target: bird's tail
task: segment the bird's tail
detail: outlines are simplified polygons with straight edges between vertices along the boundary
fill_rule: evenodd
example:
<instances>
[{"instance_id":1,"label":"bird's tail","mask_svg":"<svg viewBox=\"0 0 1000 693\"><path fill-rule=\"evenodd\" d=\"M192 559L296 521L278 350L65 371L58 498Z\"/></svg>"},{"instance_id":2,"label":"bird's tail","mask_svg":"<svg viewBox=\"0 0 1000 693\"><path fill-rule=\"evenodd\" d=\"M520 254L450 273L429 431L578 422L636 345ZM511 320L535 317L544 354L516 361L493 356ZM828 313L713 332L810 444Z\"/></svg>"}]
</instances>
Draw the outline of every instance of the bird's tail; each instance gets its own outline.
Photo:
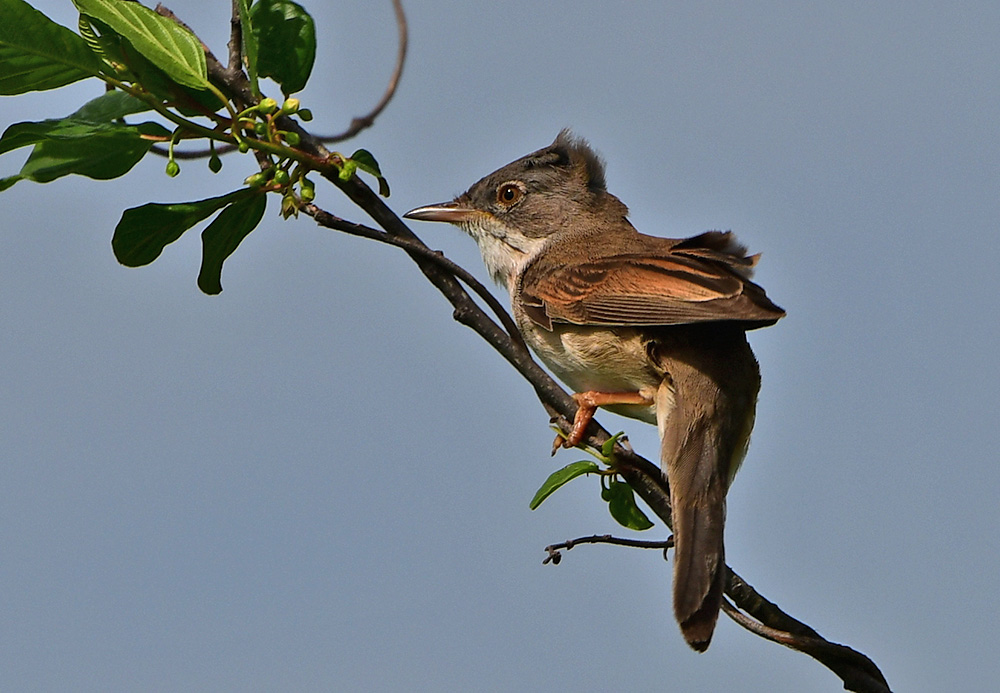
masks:
<instances>
[{"instance_id":1,"label":"bird's tail","mask_svg":"<svg viewBox=\"0 0 1000 693\"><path fill-rule=\"evenodd\" d=\"M700 652L708 648L716 625L725 586L725 554L724 550L725 498L731 478L743 457L752 427L759 379L756 363L744 338L736 343L728 358L686 359L673 360L669 369L670 376L660 386L655 400L661 439L661 462L670 486L674 542L673 601L675 615L688 645Z\"/></svg>"}]
</instances>

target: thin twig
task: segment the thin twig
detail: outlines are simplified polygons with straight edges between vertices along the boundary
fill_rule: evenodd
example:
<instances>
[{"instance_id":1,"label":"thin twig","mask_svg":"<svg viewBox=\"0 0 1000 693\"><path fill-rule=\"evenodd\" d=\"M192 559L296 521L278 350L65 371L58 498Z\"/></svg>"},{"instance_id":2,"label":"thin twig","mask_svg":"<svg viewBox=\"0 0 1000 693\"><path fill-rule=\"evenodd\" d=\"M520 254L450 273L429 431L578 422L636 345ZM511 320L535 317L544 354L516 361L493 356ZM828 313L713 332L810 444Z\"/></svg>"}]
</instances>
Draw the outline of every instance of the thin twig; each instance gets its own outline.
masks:
<instances>
[{"instance_id":1,"label":"thin twig","mask_svg":"<svg viewBox=\"0 0 1000 693\"><path fill-rule=\"evenodd\" d=\"M381 99L369 113L363 116L353 118L348 128L340 134L327 136L316 136L318 140L325 143L337 143L352 138L365 129L371 126L393 97L395 93L402 74L405 63L408 43L408 27L401 0L392 0L397 27L398 43L395 66L385 91Z\"/></svg>"},{"instance_id":2,"label":"thin twig","mask_svg":"<svg viewBox=\"0 0 1000 693\"><path fill-rule=\"evenodd\" d=\"M617 537L606 534L577 538L546 546L547 557L543 560L543 564L551 563L556 566L561 562L561 550L570 550L579 544L610 544L634 548L653 549L660 549L664 551L674 546L673 537L660 541L640 540Z\"/></svg>"}]
</instances>

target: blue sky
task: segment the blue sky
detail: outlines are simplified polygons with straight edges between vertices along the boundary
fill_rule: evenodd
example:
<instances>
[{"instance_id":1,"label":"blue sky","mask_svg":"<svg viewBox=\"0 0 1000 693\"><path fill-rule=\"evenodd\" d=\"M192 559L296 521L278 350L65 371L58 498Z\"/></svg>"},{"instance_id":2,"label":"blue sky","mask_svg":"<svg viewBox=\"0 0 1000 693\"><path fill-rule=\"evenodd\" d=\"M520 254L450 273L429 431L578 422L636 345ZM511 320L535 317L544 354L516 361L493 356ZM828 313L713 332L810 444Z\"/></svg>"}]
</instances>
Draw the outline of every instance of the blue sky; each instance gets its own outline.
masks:
<instances>
[{"instance_id":1,"label":"blue sky","mask_svg":"<svg viewBox=\"0 0 1000 693\"><path fill-rule=\"evenodd\" d=\"M752 637L724 618L709 652L698 656L685 646L669 611L669 567L655 554L608 547L578 547L557 567L541 565L544 545L575 536L619 531L600 503L595 479L577 480L531 513L527 502L549 472L581 455L547 456L552 432L529 387L477 337L451 320L449 307L401 252L277 216L277 204L226 265L220 297L198 292L199 236L190 232L145 269L121 268L110 251L110 236L122 210L145 202L190 200L230 191L251 171L232 158L218 176L192 161L172 180L153 158L113 184L67 178L45 186L22 182L0 196L0 392L0 620L0 688L7 690L840 690L839 680L808 658ZM764 380L750 455L730 494L726 558L766 596L825 635L869 654L898 691L987 690L998 678L992 577L1000 572L997 445L1000 381L996 359L1000 325L992 287L1000 262L1000 134L1000 7L995 3L476 3L409 1L410 55L397 97L373 127L343 148L372 150L389 179L397 212L449 198L489 171L547 143L569 125L607 159L609 189L630 206L632 222L645 233L674 237L730 228L761 257L757 278L789 317L751 336ZM395 34L390 3L306 3L319 24L320 56L303 102L315 112L314 132L337 132L377 100L392 67ZM96 83L0 101L0 125L66 115L102 90ZM228 3L169 3L220 55L224 50ZM454 228L417 223L424 241L484 277L475 244ZM606 427L626 430L640 452L656 455L654 427L602 414ZM345 198L320 185L317 202L337 215L365 221ZM34 3L64 24L76 26L71 2ZM20 158L0 158L0 176L16 172Z\"/></svg>"}]
</instances>

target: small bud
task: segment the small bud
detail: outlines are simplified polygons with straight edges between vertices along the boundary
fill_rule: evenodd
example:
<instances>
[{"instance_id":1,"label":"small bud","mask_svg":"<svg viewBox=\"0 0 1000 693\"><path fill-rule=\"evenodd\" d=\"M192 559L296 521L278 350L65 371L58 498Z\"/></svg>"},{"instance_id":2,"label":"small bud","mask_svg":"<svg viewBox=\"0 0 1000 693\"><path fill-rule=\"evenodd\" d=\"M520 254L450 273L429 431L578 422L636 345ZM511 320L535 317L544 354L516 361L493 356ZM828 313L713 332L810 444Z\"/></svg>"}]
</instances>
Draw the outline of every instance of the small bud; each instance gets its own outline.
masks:
<instances>
[{"instance_id":1,"label":"small bud","mask_svg":"<svg viewBox=\"0 0 1000 693\"><path fill-rule=\"evenodd\" d=\"M269 97L262 100L258 105L258 111L264 114L269 114L273 113L278 109L278 105L275 99Z\"/></svg>"},{"instance_id":2,"label":"small bud","mask_svg":"<svg viewBox=\"0 0 1000 693\"><path fill-rule=\"evenodd\" d=\"M242 141L241 140L238 146L238 151L243 154L246 154L249 150L249 146L246 142Z\"/></svg>"},{"instance_id":3,"label":"small bud","mask_svg":"<svg viewBox=\"0 0 1000 693\"><path fill-rule=\"evenodd\" d=\"M256 188L262 186L267 181L267 177L264 172L259 172L249 176L244 180L244 184L252 188Z\"/></svg>"},{"instance_id":4,"label":"small bud","mask_svg":"<svg viewBox=\"0 0 1000 693\"><path fill-rule=\"evenodd\" d=\"M273 181L277 184L283 186L289 184L290 178L288 171L281 169L277 169L274 174Z\"/></svg>"},{"instance_id":5,"label":"small bud","mask_svg":"<svg viewBox=\"0 0 1000 693\"><path fill-rule=\"evenodd\" d=\"M287 144L294 147L299 145L301 140L300 135L295 132L282 132L283 137Z\"/></svg>"},{"instance_id":6,"label":"small bud","mask_svg":"<svg viewBox=\"0 0 1000 693\"><path fill-rule=\"evenodd\" d=\"M293 97L285 100L281 108L282 114L292 114L297 112L300 106L300 100Z\"/></svg>"},{"instance_id":7,"label":"small bud","mask_svg":"<svg viewBox=\"0 0 1000 693\"><path fill-rule=\"evenodd\" d=\"M291 192L282 197L281 212L282 217L286 219L293 215L297 217L299 209L298 207L298 203L295 197Z\"/></svg>"},{"instance_id":8,"label":"small bud","mask_svg":"<svg viewBox=\"0 0 1000 693\"><path fill-rule=\"evenodd\" d=\"M266 134L268 128L266 123L262 121L257 121L254 126L254 130L256 134L261 136Z\"/></svg>"},{"instance_id":9,"label":"small bud","mask_svg":"<svg viewBox=\"0 0 1000 693\"><path fill-rule=\"evenodd\" d=\"M338 173L340 180L345 181L349 181L354 175L357 169L357 163L354 161L349 159L344 161Z\"/></svg>"},{"instance_id":10,"label":"small bud","mask_svg":"<svg viewBox=\"0 0 1000 693\"><path fill-rule=\"evenodd\" d=\"M315 198L315 189L314 185L310 180L303 178L301 183L300 194L301 199L305 202L312 202Z\"/></svg>"},{"instance_id":11,"label":"small bud","mask_svg":"<svg viewBox=\"0 0 1000 693\"><path fill-rule=\"evenodd\" d=\"M180 167L175 160L172 159L167 162L165 173L170 177L176 177L180 171Z\"/></svg>"}]
</instances>

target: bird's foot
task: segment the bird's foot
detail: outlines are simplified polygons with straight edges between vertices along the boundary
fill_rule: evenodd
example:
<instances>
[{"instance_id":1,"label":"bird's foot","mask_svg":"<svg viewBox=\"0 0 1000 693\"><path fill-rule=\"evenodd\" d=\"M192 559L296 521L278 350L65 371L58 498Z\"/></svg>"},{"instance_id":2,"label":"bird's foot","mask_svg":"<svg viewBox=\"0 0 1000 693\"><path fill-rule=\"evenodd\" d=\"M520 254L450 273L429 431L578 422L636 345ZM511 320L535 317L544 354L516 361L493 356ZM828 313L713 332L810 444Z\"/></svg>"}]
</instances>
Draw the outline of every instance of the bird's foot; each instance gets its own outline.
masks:
<instances>
[{"instance_id":1,"label":"bird's foot","mask_svg":"<svg viewBox=\"0 0 1000 693\"><path fill-rule=\"evenodd\" d=\"M572 395L578 406L571 429L567 435L557 435L553 445L553 455L560 447L571 448L579 446L583 439L587 428L593 418L595 412L598 407L619 404L642 405L652 405L652 399L648 396L637 391L633 392L610 392L586 391Z\"/></svg>"}]
</instances>

